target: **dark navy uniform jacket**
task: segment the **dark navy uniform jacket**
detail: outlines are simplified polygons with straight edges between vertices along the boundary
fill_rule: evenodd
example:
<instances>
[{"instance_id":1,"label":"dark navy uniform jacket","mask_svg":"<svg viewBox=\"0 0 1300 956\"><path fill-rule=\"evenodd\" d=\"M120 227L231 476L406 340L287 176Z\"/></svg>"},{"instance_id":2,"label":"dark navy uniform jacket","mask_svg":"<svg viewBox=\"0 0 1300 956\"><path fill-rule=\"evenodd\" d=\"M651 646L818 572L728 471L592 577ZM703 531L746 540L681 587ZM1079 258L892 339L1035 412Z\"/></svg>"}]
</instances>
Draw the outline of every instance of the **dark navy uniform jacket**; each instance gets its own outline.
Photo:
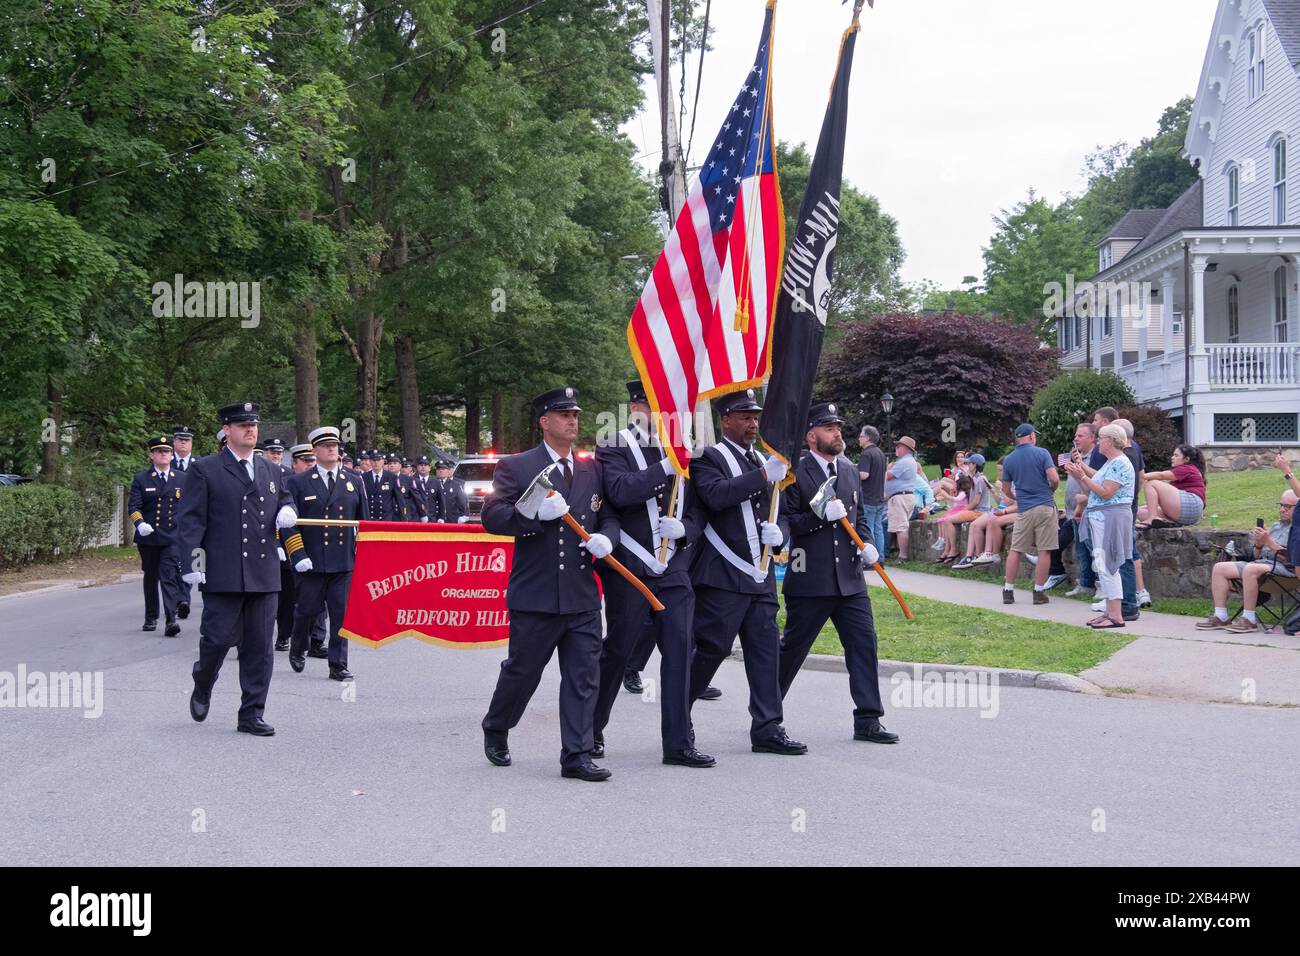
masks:
<instances>
[{"instance_id":1,"label":"dark navy uniform jacket","mask_svg":"<svg viewBox=\"0 0 1300 956\"><path fill-rule=\"evenodd\" d=\"M677 540L677 549L670 557L667 568L662 575L655 575L645 561L628 547L629 538L657 561L659 553L655 537L651 531L648 501L655 498L659 514L666 515L676 472L665 473L662 463L665 454L637 431L638 447L648 468L641 470L629 446L627 432L618 431L617 444L598 447L595 457L602 469L606 506L613 509L620 526L620 540L614 556L639 577L664 580L681 577L686 584L695 543L703 531L703 512L692 504L691 482L684 481L682 487L681 519L686 529L686 536Z\"/></svg>"},{"instance_id":2,"label":"dark navy uniform jacket","mask_svg":"<svg viewBox=\"0 0 1300 956\"><path fill-rule=\"evenodd\" d=\"M417 492L414 485L414 476L394 475L396 481L395 490L398 503L398 516L393 520L408 521L418 521L427 514L427 507L425 501Z\"/></svg>"},{"instance_id":3,"label":"dark navy uniform jacket","mask_svg":"<svg viewBox=\"0 0 1300 956\"><path fill-rule=\"evenodd\" d=\"M728 442L729 449L739 464L741 475L735 478L721 453L716 447L706 447L701 455L693 459L690 468L691 482L698 500L705 510L705 520L734 554L748 564L752 564L750 544L741 508L747 508L753 516L755 534L761 531L761 522L768 519L772 489L760 465L751 462L737 445ZM706 528L698 543L691 571L692 582L697 587L710 587L747 594L775 593L775 559L770 563L766 578L758 581L729 562L709 540ZM773 557L781 549L773 547ZM759 541L758 551L761 558L762 546Z\"/></svg>"},{"instance_id":4,"label":"dark navy uniform jacket","mask_svg":"<svg viewBox=\"0 0 1300 956\"><path fill-rule=\"evenodd\" d=\"M825 597L853 595L866 592L865 569L854 542L839 521L826 522L813 513L808 504L828 477L812 453L805 453L795 466L796 481L783 491L782 512L790 533L790 558L783 584L783 594L793 597ZM861 479L856 465L842 455L836 459L836 495L846 508L848 519L865 543L874 544L863 510Z\"/></svg>"},{"instance_id":5,"label":"dark navy uniform jacket","mask_svg":"<svg viewBox=\"0 0 1300 956\"><path fill-rule=\"evenodd\" d=\"M469 509L464 481L453 477L449 478L444 481L433 477L430 486L438 496L440 512L440 520L446 523L457 523L460 517L469 515Z\"/></svg>"},{"instance_id":6,"label":"dark navy uniform jacket","mask_svg":"<svg viewBox=\"0 0 1300 956\"><path fill-rule=\"evenodd\" d=\"M417 474L410 478L411 493L419 505L421 516L427 516L430 522L438 522L441 514L439 500L434 487L436 480L431 476L424 478Z\"/></svg>"},{"instance_id":7,"label":"dark navy uniform jacket","mask_svg":"<svg viewBox=\"0 0 1300 956\"><path fill-rule=\"evenodd\" d=\"M294 503L277 467L256 454L252 457L255 479L251 482L243 465L228 448L217 453L196 460L186 474L178 520L179 557L183 574L192 571L194 549L203 549L205 582L200 589L206 592L278 592L281 586L280 565L276 549L275 518L280 508Z\"/></svg>"},{"instance_id":8,"label":"dark navy uniform jacket","mask_svg":"<svg viewBox=\"0 0 1300 956\"><path fill-rule=\"evenodd\" d=\"M372 520L395 521L403 520L400 507L401 501L396 489L397 483L393 475L383 470L377 476L372 473L369 486L367 490L369 506Z\"/></svg>"},{"instance_id":9,"label":"dark navy uniform jacket","mask_svg":"<svg viewBox=\"0 0 1300 956\"><path fill-rule=\"evenodd\" d=\"M147 547L166 547L175 541L176 523L184 482L184 473L172 470L166 480L158 470L151 468L134 474L130 490L128 507L130 519L137 529L142 522L151 525L154 530L152 534L145 536L136 535L135 544Z\"/></svg>"},{"instance_id":10,"label":"dark navy uniform jacket","mask_svg":"<svg viewBox=\"0 0 1300 956\"><path fill-rule=\"evenodd\" d=\"M327 492L327 483L317 467L293 476L288 484L299 518L319 519L368 520L369 514L365 495L358 481L344 469L339 467L332 492ZM314 573L334 573L347 572L353 570L356 544L356 529L342 526L296 526L289 531L285 546L289 562L294 565L304 557L310 558Z\"/></svg>"},{"instance_id":11,"label":"dark navy uniform jacket","mask_svg":"<svg viewBox=\"0 0 1300 956\"><path fill-rule=\"evenodd\" d=\"M591 554L578 546L580 537L560 519L545 522L524 517L515 510L515 502L542 470L553 463L544 442L532 450L501 459L496 467L491 494L486 499L482 516L485 529L493 534L512 535L515 540L506 604L510 610L556 614L572 614L601 608ZM552 476L555 487L566 497L572 515L587 532L604 534L616 547L619 539L619 524L612 508L604 506L601 467L595 460L572 458L572 486L565 489L561 469L556 468Z\"/></svg>"}]
</instances>

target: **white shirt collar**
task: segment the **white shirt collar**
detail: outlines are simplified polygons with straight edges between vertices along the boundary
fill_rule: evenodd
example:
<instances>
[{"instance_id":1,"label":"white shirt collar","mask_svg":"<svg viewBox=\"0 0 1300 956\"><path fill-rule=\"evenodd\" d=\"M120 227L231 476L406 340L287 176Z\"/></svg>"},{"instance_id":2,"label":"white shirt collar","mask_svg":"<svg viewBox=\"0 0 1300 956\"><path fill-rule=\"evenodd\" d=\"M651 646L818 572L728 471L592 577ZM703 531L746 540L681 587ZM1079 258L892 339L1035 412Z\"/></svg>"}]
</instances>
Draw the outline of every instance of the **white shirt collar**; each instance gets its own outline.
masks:
<instances>
[{"instance_id":1,"label":"white shirt collar","mask_svg":"<svg viewBox=\"0 0 1300 956\"><path fill-rule=\"evenodd\" d=\"M327 479L330 473L330 469L318 463L316 467L322 478L323 479ZM335 466L335 471L338 472L341 470L339 466ZM337 473L335 476L336 480L339 476Z\"/></svg>"},{"instance_id":2,"label":"white shirt collar","mask_svg":"<svg viewBox=\"0 0 1300 956\"><path fill-rule=\"evenodd\" d=\"M254 456L251 451L248 458L242 458L234 452L233 447L227 444L226 449L232 456L234 459L242 464L247 464L251 465Z\"/></svg>"},{"instance_id":3,"label":"white shirt collar","mask_svg":"<svg viewBox=\"0 0 1300 956\"><path fill-rule=\"evenodd\" d=\"M809 453L811 458L819 464L825 476L829 478L829 466L831 462L815 451L810 448Z\"/></svg>"},{"instance_id":4,"label":"white shirt collar","mask_svg":"<svg viewBox=\"0 0 1300 956\"><path fill-rule=\"evenodd\" d=\"M733 448L738 450L742 456L747 456L752 449L752 445L748 447L743 446L724 435L722 440L728 443Z\"/></svg>"},{"instance_id":5,"label":"white shirt collar","mask_svg":"<svg viewBox=\"0 0 1300 956\"><path fill-rule=\"evenodd\" d=\"M556 452L549 444L544 441L543 444L551 458L553 463L560 461L563 456ZM571 450L567 459L572 467L573 461L573 454Z\"/></svg>"}]
</instances>

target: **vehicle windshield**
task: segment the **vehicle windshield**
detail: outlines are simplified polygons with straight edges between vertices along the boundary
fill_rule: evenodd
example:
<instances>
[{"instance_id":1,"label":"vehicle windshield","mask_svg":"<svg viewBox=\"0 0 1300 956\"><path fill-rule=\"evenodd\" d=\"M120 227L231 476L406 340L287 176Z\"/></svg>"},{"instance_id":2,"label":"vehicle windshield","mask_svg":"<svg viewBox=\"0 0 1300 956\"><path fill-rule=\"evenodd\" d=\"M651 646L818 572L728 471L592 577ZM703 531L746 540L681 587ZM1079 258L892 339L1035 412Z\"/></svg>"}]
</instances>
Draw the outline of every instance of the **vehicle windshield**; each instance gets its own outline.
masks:
<instances>
[{"instance_id":1,"label":"vehicle windshield","mask_svg":"<svg viewBox=\"0 0 1300 956\"><path fill-rule=\"evenodd\" d=\"M491 481L497 462L479 462L463 463L458 466L455 472L455 476L465 481Z\"/></svg>"}]
</instances>

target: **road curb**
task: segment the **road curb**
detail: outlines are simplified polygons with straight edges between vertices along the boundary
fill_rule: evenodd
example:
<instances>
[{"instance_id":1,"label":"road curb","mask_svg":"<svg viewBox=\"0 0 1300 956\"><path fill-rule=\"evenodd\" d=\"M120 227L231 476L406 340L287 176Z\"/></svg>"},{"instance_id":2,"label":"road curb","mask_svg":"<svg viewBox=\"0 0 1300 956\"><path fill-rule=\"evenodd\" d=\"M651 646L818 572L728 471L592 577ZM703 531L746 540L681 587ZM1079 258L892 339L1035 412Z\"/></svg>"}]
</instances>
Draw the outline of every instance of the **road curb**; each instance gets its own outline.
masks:
<instances>
[{"instance_id":1,"label":"road curb","mask_svg":"<svg viewBox=\"0 0 1300 956\"><path fill-rule=\"evenodd\" d=\"M881 675L892 677L895 672L903 672L909 677L919 676L923 678L928 673L957 673L966 674L977 673L995 675L999 686L1036 688L1104 696L1105 691L1097 685L1077 676L1061 673L937 663L907 662L881 659L878 668ZM847 670L843 657L838 655L810 654L803 664L804 669L845 674Z\"/></svg>"},{"instance_id":2,"label":"road curb","mask_svg":"<svg viewBox=\"0 0 1300 956\"><path fill-rule=\"evenodd\" d=\"M70 579L56 584L34 589L18 591L4 595L0 595L0 601L12 598L70 589L85 588L93 585L93 581L89 579Z\"/></svg>"}]
</instances>

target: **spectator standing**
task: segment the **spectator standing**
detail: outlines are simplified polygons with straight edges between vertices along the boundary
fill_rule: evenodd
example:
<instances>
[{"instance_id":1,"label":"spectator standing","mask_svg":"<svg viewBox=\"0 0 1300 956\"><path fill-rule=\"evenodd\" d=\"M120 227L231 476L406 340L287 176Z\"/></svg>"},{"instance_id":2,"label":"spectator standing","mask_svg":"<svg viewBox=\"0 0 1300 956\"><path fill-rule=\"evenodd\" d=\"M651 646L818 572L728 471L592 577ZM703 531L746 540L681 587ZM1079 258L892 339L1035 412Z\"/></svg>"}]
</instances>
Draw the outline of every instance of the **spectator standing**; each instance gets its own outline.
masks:
<instances>
[{"instance_id":1,"label":"spectator standing","mask_svg":"<svg viewBox=\"0 0 1300 956\"><path fill-rule=\"evenodd\" d=\"M1140 557L1137 550L1137 539L1135 534L1133 540L1134 551L1131 559L1121 570L1121 579L1124 587L1123 612L1125 621L1137 620L1140 607L1149 607L1152 602L1149 594L1144 586ZM1129 443L1123 452L1135 469L1137 491L1141 491L1145 464L1140 444L1135 439L1135 430L1131 422L1120 418L1116 408L1105 406L1094 412L1092 423L1098 431L1106 424L1115 423L1125 430ZM1131 506L1135 523L1138 509L1138 496L1135 490ZM1094 609L1099 611L1104 608L1094 603Z\"/></svg>"},{"instance_id":2,"label":"spectator standing","mask_svg":"<svg viewBox=\"0 0 1300 956\"><path fill-rule=\"evenodd\" d=\"M1285 479L1296 494L1300 496L1300 479L1294 473L1294 468L1292 464L1286 456L1282 454L1278 454L1275 459L1274 465L1282 472Z\"/></svg>"},{"instance_id":3,"label":"spectator standing","mask_svg":"<svg viewBox=\"0 0 1300 956\"><path fill-rule=\"evenodd\" d=\"M1050 569L1050 552L1058 546L1056 511L1054 493L1059 483L1059 477L1050 452L1037 446L1037 432L1032 424L1023 423L1015 431L1017 446L1003 461L1003 496L1019 505L1004 575L1003 604L1014 604L1014 581L1019 569L1021 555L1037 552L1033 601L1035 605L1049 603L1045 588Z\"/></svg>"},{"instance_id":4,"label":"spectator standing","mask_svg":"<svg viewBox=\"0 0 1300 956\"><path fill-rule=\"evenodd\" d=\"M1295 491L1287 490L1279 499L1279 520L1268 529L1256 528L1252 531L1254 561L1222 561L1214 564L1210 583L1215 612L1207 619L1197 623L1196 628L1201 630L1224 629L1234 633L1250 633L1258 629L1256 613L1260 583L1265 576L1271 574L1295 576L1294 563L1288 558L1287 546L1292 533L1294 510L1298 499ZM1227 604L1231 580L1241 580L1242 586L1243 611L1237 621L1229 623Z\"/></svg>"},{"instance_id":5,"label":"spectator standing","mask_svg":"<svg viewBox=\"0 0 1300 956\"><path fill-rule=\"evenodd\" d=\"M1133 531L1131 504L1136 494L1136 473L1130 460L1123 453L1128 441L1125 430L1114 422L1099 429L1098 447L1106 462L1089 477L1082 463L1072 462L1065 467L1089 493L1084 522L1080 529L1089 547L1100 591L1105 601L1105 614L1088 622L1094 629L1108 629L1126 626L1122 611L1123 586L1120 577L1120 568L1131 559Z\"/></svg>"},{"instance_id":6,"label":"spectator standing","mask_svg":"<svg viewBox=\"0 0 1300 956\"><path fill-rule=\"evenodd\" d=\"M1148 527L1157 528L1178 525L1195 525L1200 521L1206 502L1205 462L1202 452L1194 446L1184 444L1176 447L1171 456L1171 470L1145 473L1144 497L1147 504L1138 511L1139 528Z\"/></svg>"},{"instance_id":7,"label":"spectator standing","mask_svg":"<svg viewBox=\"0 0 1300 956\"><path fill-rule=\"evenodd\" d=\"M895 445L896 460L886 471L884 492L886 500L887 531L896 535L899 561L908 561L909 524L916 502L916 484L918 472L915 456L916 443L910 436L902 436Z\"/></svg>"},{"instance_id":8,"label":"spectator standing","mask_svg":"<svg viewBox=\"0 0 1300 956\"><path fill-rule=\"evenodd\" d=\"M878 544L882 557L887 543L885 527L886 501L884 489L887 466L884 453L879 447L880 435L877 429L870 425L863 425L858 439L862 450L858 465L862 488L864 517L872 534L873 541Z\"/></svg>"}]
</instances>

